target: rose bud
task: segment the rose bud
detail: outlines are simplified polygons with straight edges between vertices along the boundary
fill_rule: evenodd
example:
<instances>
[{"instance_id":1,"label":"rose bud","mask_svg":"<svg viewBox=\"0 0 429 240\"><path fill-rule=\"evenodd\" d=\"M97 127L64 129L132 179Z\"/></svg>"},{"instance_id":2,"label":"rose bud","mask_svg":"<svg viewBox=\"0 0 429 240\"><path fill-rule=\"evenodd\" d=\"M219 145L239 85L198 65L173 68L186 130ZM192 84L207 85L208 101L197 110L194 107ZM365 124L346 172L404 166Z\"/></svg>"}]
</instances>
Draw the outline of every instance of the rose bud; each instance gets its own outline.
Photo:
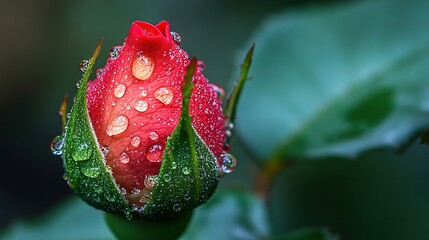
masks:
<instances>
[{"instance_id":1,"label":"rose bud","mask_svg":"<svg viewBox=\"0 0 429 240\"><path fill-rule=\"evenodd\" d=\"M232 97L232 101L228 102L228 112L223 113L221 101L224 94L221 88L208 82L202 72L205 65L201 62L188 59L188 54L180 48L181 37L176 33L170 31L168 22L164 21L155 26L144 22L136 21L132 25L128 35L122 46L112 48L105 67L96 71L96 80L87 82L101 47L101 41L91 60L81 62L81 69L84 73L72 108L63 135L54 139L51 147L54 154L62 156L66 172L65 178L75 193L92 206L113 213L124 213L129 219L132 215L153 218L171 217L192 209L207 201L215 190L220 176L233 171L236 159L228 153L228 141L233 129L232 121L237 97ZM66 99L60 110L64 125L66 113Z\"/></svg>"}]
</instances>

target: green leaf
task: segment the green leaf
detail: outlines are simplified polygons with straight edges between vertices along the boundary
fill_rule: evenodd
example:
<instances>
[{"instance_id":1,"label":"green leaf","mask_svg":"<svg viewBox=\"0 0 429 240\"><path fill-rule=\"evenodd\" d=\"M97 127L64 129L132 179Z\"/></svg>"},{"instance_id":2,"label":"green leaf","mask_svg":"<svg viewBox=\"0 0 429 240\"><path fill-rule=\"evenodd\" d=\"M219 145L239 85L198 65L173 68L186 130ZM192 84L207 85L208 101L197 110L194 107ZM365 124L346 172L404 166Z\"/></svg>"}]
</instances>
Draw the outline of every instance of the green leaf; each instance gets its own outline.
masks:
<instances>
[{"instance_id":1,"label":"green leaf","mask_svg":"<svg viewBox=\"0 0 429 240\"><path fill-rule=\"evenodd\" d=\"M66 240L89 239L102 239L106 240L111 239L115 239L103 221L103 216L102 212L93 208L76 198L73 198L61 204L54 209L47 215L42 218L28 222L17 221L4 233L0 235L0 239L17 240L56 240L61 239Z\"/></svg>"},{"instance_id":2,"label":"green leaf","mask_svg":"<svg viewBox=\"0 0 429 240\"><path fill-rule=\"evenodd\" d=\"M335 240L340 239L335 235L331 233L326 229L322 228L308 227L310 228L305 228L293 231L293 232L288 234L284 236L276 237L272 238L272 240Z\"/></svg>"},{"instance_id":3,"label":"green leaf","mask_svg":"<svg viewBox=\"0 0 429 240\"><path fill-rule=\"evenodd\" d=\"M105 163L104 156L99 147L95 133L92 127L87 109L87 82L90 76L92 68L101 48L101 40L87 66L79 85L80 85L75 102L72 108L69 120L65 131L63 153L64 165L66 172L65 176L70 186L78 196L80 196L83 200L96 207L111 212L124 212L127 216L131 210L128 205L115 182L111 172Z\"/></svg>"},{"instance_id":4,"label":"green leaf","mask_svg":"<svg viewBox=\"0 0 429 240\"><path fill-rule=\"evenodd\" d=\"M159 218L167 216L174 216L190 210L207 201L215 190L219 179L219 173L217 160L202 140L196 133L192 126L192 118L189 114L189 103L191 91L193 86L192 81L196 63L195 57L189 64L185 78L185 85L183 89L182 112L179 122L172 134L168 137L157 182L153 189L150 202L144 208L143 215L153 218Z\"/></svg>"},{"instance_id":5,"label":"green leaf","mask_svg":"<svg viewBox=\"0 0 429 240\"><path fill-rule=\"evenodd\" d=\"M182 235L181 240L214 239L227 239L231 240L240 239L266 239L269 234L266 209L260 198L250 193L240 190L219 190L214 195L206 204L196 209L192 220L186 232Z\"/></svg>"},{"instance_id":6,"label":"green leaf","mask_svg":"<svg viewBox=\"0 0 429 240\"><path fill-rule=\"evenodd\" d=\"M265 22L252 40L258 44L255 54L251 73L254 80L250 82L243 93L237 116L237 129L245 144L261 159L284 159L290 157L317 158L331 155L353 157L365 151L376 148L387 147L397 148L408 141L411 136L429 123L429 33L428 29L429 15L429 1L415 1L411 4L407 1L396 1L369 1L283 13Z\"/></svg>"}]
</instances>

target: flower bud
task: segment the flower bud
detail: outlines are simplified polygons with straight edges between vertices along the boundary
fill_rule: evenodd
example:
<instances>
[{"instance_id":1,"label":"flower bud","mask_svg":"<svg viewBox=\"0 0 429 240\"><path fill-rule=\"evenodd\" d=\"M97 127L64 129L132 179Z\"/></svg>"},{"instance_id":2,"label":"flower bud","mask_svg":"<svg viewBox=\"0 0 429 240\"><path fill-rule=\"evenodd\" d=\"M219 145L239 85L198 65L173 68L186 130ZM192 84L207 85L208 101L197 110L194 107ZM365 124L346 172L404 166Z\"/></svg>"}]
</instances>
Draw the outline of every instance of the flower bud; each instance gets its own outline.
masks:
<instances>
[{"instance_id":1,"label":"flower bud","mask_svg":"<svg viewBox=\"0 0 429 240\"><path fill-rule=\"evenodd\" d=\"M223 89L208 82L202 73L204 63L194 60L189 60L186 52L179 47L181 38L176 32L170 32L169 23L164 21L155 26L137 21L132 24L129 34L122 46L112 48L105 67L96 71L96 79L90 82L87 81L101 47L100 43L91 59L81 64L81 69L84 73L63 135L55 139L52 145L53 153L62 156L66 173L65 177L76 194L92 206L114 213L124 213L129 217L134 215L152 218L161 218L175 216L192 209L206 201L215 191L220 175L231 172L235 165L235 160L225 147L227 139L226 118L222 111L222 105L219 96L223 97ZM66 109L63 104L61 108L64 117Z\"/></svg>"}]
</instances>

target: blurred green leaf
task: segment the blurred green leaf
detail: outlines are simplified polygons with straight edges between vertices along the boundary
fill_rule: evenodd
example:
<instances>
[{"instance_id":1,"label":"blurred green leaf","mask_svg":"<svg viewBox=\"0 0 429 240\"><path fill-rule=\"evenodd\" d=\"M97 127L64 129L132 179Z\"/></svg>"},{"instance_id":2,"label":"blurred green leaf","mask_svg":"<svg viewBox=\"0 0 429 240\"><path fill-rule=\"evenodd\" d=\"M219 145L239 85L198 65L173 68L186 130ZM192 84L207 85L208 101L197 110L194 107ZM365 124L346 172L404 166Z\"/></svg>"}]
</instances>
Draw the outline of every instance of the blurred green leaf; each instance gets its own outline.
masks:
<instances>
[{"instance_id":1,"label":"blurred green leaf","mask_svg":"<svg viewBox=\"0 0 429 240\"><path fill-rule=\"evenodd\" d=\"M294 231L284 236L271 238L273 239L271 240L337 240L338 238L337 236L331 233L326 229L322 228L308 227L310 228L305 228Z\"/></svg>"},{"instance_id":2,"label":"blurred green leaf","mask_svg":"<svg viewBox=\"0 0 429 240\"><path fill-rule=\"evenodd\" d=\"M60 239L64 240L93 239L91 240L101 239L105 240L110 239L115 239L104 222L104 218L102 212L94 208L89 206L82 201L76 198L73 198L62 204L55 209L49 214L43 218L31 221L32 222L15 222L4 234L0 234L0 239L15 240L56 240Z\"/></svg>"},{"instance_id":3,"label":"blurred green leaf","mask_svg":"<svg viewBox=\"0 0 429 240\"><path fill-rule=\"evenodd\" d=\"M260 199L256 196L241 190L218 190L214 195L207 203L196 209L191 223L185 233L180 239L183 240L206 239L227 239L231 240L238 239L265 239L269 234L268 225L265 207Z\"/></svg>"},{"instance_id":4,"label":"blurred green leaf","mask_svg":"<svg viewBox=\"0 0 429 240\"><path fill-rule=\"evenodd\" d=\"M284 13L265 22L251 41L257 43L250 75L255 79L247 83L237 114L237 129L244 142L260 159L295 157L314 158L331 155L353 157L369 149L385 147L398 147L409 140L410 136L429 123L429 14L429 1L415 1L411 4L407 1L366 1L321 8L317 8Z\"/></svg>"}]
</instances>

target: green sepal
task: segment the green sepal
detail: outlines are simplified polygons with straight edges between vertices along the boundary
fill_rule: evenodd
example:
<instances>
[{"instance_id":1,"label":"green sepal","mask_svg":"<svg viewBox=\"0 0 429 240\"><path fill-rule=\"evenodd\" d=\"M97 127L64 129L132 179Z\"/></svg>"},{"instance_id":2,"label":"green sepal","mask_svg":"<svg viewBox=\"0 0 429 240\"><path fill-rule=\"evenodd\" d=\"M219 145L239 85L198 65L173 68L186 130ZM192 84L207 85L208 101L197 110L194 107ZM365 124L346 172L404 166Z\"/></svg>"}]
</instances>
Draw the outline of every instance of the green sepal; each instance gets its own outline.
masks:
<instances>
[{"instance_id":1,"label":"green sepal","mask_svg":"<svg viewBox=\"0 0 429 240\"><path fill-rule=\"evenodd\" d=\"M252 58L255 46L254 43L246 55L246 56L241 66L241 71L240 76L234 87L233 91L229 97L228 96L227 104L224 111L227 120L232 123L235 119L236 111L236 107L238 103L241 93L245 83L248 78L248 73L252 62Z\"/></svg>"},{"instance_id":2,"label":"green sepal","mask_svg":"<svg viewBox=\"0 0 429 240\"><path fill-rule=\"evenodd\" d=\"M64 167L66 172L65 177L71 187L78 196L91 205L97 208L112 212L122 212L129 216L130 208L128 204L122 195L117 185L114 181L111 171L105 161L104 156L99 147L96 135L91 124L87 108L87 83L91 73L91 70L100 51L102 42L101 40L96 49L79 83L80 87L77 93L75 102L71 110L70 116L65 130L63 152Z\"/></svg>"},{"instance_id":3,"label":"green sepal","mask_svg":"<svg viewBox=\"0 0 429 240\"><path fill-rule=\"evenodd\" d=\"M182 110L179 122L172 134L167 140L157 183L154 187L150 200L141 213L144 216L152 218L162 218L176 216L188 211L207 201L210 196L214 193L219 179L219 170L216 158L197 134L192 126L192 118L189 114L189 102L192 89L192 77L194 73L196 62L194 57L189 64L185 78L185 85L182 91L183 98L182 103Z\"/></svg>"}]
</instances>

